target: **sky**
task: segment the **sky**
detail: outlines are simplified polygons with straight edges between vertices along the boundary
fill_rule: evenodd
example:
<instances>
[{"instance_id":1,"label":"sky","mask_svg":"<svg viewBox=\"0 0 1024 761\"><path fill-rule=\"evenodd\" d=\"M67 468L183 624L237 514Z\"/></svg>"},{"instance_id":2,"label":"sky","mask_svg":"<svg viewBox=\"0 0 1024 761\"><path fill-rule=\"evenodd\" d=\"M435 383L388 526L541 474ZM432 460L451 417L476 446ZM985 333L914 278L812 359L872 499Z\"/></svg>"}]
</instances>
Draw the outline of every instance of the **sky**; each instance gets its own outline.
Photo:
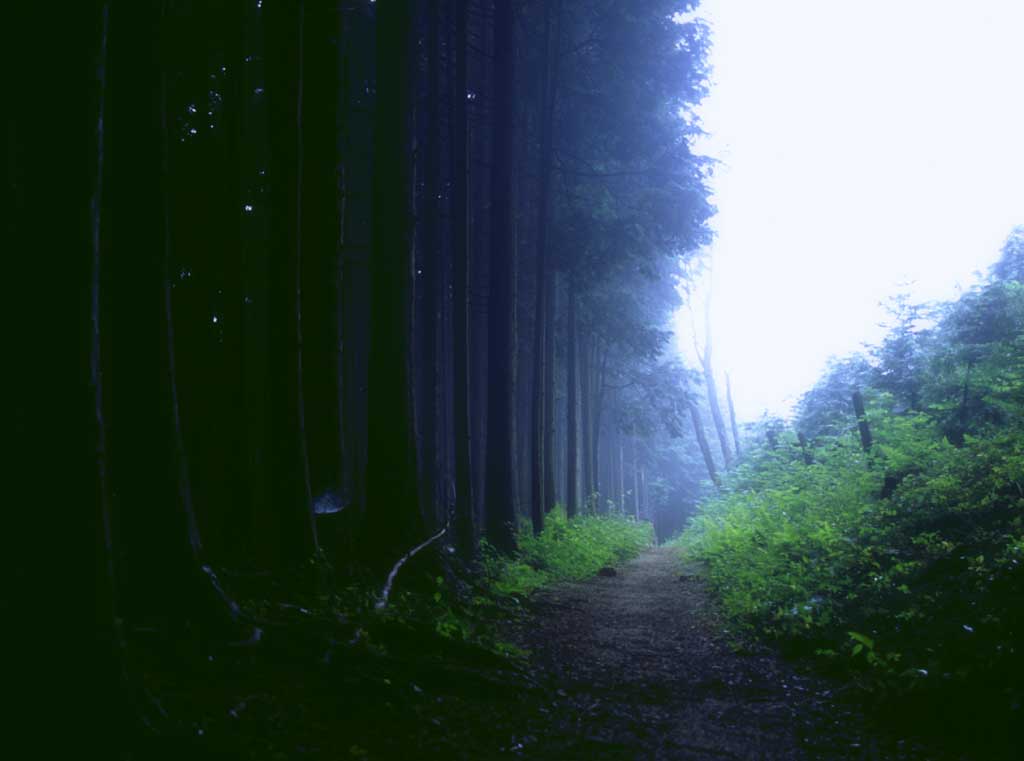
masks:
<instances>
[{"instance_id":1,"label":"sky","mask_svg":"<svg viewBox=\"0 0 1024 761\"><path fill-rule=\"evenodd\" d=\"M857 0L704 0L697 14L712 26L711 93L697 112L707 133L694 148L721 161L712 183L716 240L710 247L710 288L715 364L719 374L729 371L739 419L754 422L764 412L785 415L797 398L815 382L830 355L845 355L881 337L882 301L903 289L920 301L954 298L993 263L1013 225L1024 223L1024 0ZM688 311L682 311L677 332L681 347L692 354Z\"/></svg>"}]
</instances>

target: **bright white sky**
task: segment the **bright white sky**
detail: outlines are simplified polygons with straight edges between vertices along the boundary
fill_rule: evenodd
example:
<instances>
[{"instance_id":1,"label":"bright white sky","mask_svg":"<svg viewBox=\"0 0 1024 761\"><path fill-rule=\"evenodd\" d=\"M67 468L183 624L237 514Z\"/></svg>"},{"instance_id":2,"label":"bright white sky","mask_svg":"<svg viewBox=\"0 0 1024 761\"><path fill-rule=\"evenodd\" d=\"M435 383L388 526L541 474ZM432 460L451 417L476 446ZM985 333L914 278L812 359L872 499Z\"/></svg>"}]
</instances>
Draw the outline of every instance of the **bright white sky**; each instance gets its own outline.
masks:
<instances>
[{"instance_id":1,"label":"bright white sky","mask_svg":"<svg viewBox=\"0 0 1024 761\"><path fill-rule=\"evenodd\" d=\"M739 419L754 421L766 410L781 415L816 380L829 356L846 354L879 337L880 301L904 288L918 300L951 299L994 261L1011 227L1024 221L1024 0L769 0L704 0L698 14L712 25L712 91L699 113L708 136L696 149L723 162L713 183L717 239L711 248L715 362L719 373L730 372ZM680 341L688 351L692 341L685 311L680 316Z\"/></svg>"}]
</instances>

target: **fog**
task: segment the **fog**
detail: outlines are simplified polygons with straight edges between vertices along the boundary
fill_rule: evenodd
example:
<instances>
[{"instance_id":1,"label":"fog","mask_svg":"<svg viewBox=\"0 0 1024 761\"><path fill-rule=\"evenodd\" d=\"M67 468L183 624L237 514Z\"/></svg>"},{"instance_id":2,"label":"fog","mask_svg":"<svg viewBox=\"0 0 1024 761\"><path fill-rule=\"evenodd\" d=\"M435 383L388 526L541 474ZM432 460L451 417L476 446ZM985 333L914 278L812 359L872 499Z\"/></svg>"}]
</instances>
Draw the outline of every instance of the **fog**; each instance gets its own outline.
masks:
<instances>
[{"instance_id":1,"label":"fog","mask_svg":"<svg viewBox=\"0 0 1024 761\"><path fill-rule=\"evenodd\" d=\"M1019 96L1019 77L1024 68L1024 48L1018 39L1024 24L1024 3L989 0L970 4L913 0L849 3L791 0L770 3L706 0L698 13L713 28L711 93L699 110L707 135L696 148L720 161L712 185L716 239L710 249L712 313L717 368L731 373L738 417L749 422L764 413L785 414L802 391L812 384L830 355L848 353L880 335L881 301L902 290L919 300L946 299L973 283L994 260L1012 226L1024 220L1024 103ZM691 342L688 312L678 314L680 345L687 352Z\"/></svg>"}]
</instances>

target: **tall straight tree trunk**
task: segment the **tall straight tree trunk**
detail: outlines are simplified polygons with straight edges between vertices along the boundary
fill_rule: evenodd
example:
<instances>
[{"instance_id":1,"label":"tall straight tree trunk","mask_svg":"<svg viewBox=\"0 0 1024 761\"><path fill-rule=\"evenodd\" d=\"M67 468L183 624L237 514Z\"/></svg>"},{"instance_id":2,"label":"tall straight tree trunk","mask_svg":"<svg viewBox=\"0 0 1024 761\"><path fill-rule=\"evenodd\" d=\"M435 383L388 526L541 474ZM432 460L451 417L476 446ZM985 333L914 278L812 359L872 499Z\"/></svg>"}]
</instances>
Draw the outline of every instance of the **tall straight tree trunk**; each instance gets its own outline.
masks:
<instances>
[{"instance_id":1,"label":"tall straight tree trunk","mask_svg":"<svg viewBox=\"0 0 1024 761\"><path fill-rule=\"evenodd\" d=\"M864 452L870 452L872 445L872 437L866 415L864 403L862 395L860 391L854 391L852 395L852 402L857 420L861 444Z\"/></svg>"},{"instance_id":2,"label":"tall straight tree trunk","mask_svg":"<svg viewBox=\"0 0 1024 761\"><path fill-rule=\"evenodd\" d=\"M554 397L553 454L555 485L555 500L564 506L565 500L565 438L562 432L565 420L564 403L564 397L559 397L557 393Z\"/></svg>"},{"instance_id":3,"label":"tall straight tree trunk","mask_svg":"<svg viewBox=\"0 0 1024 761\"><path fill-rule=\"evenodd\" d=\"M160 268L162 298L162 367L164 376L161 388L167 423L166 435L170 438L171 465L176 489L177 511L182 520L188 551L186 567L189 575L185 586L191 588L196 597L190 601L201 620L219 627L236 628L240 623L241 613L237 604L225 593L211 567L204 562L203 549L192 497L188 460L183 435L177 376L175 339L172 296L172 269L173 231L171 214L169 154L170 147L167 87L168 65L165 59L160 68L160 151L161 201L163 247ZM166 0L161 5L161 18L166 13Z\"/></svg>"},{"instance_id":4,"label":"tall straight tree trunk","mask_svg":"<svg viewBox=\"0 0 1024 761\"><path fill-rule=\"evenodd\" d=\"M455 546L462 558L471 560L476 550L474 503L472 493L469 376L469 331L468 186L468 147L466 97L467 85L467 28L468 0L455 0L455 68L453 101L454 107L452 153L452 202L453 294L453 349L454 379L453 398L455 473Z\"/></svg>"},{"instance_id":5,"label":"tall straight tree trunk","mask_svg":"<svg viewBox=\"0 0 1024 761\"><path fill-rule=\"evenodd\" d=\"M593 399L591 349L591 337L585 333L580 339L579 353L580 361L579 373L581 386L580 393L582 428L581 432L582 440L583 503L588 512L592 507L592 499L594 490L593 455Z\"/></svg>"},{"instance_id":6,"label":"tall straight tree trunk","mask_svg":"<svg viewBox=\"0 0 1024 761\"><path fill-rule=\"evenodd\" d=\"M638 459L637 458L636 433L635 428L631 439L632 455L633 485L633 508L634 518L639 521L640 517L640 499Z\"/></svg>"},{"instance_id":7,"label":"tall straight tree trunk","mask_svg":"<svg viewBox=\"0 0 1024 761\"><path fill-rule=\"evenodd\" d=\"M708 404L710 409L714 426L723 456L723 460L726 468L731 467L732 457L728 440L728 436L718 400L717 390L712 361L712 340L709 309L708 313L704 349L700 356L707 393Z\"/></svg>"},{"instance_id":8,"label":"tall straight tree trunk","mask_svg":"<svg viewBox=\"0 0 1024 761\"><path fill-rule=\"evenodd\" d=\"M736 456L739 457L741 452L740 440L736 416L731 389L730 375L726 374L726 383L727 401L730 418L731 428L735 449Z\"/></svg>"},{"instance_id":9,"label":"tall straight tree trunk","mask_svg":"<svg viewBox=\"0 0 1024 761\"><path fill-rule=\"evenodd\" d=\"M555 424L554 408L555 392L555 324L557 284L557 273L549 267L545 279L544 290L546 305L546 327L544 339L544 369L543 386L545 398L543 429L543 457L545 512L549 512L556 505ZM560 71L563 0L556 0L554 39L552 52L544 65L544 71L548 72L549 80L546 104L547 108L542 128L546 128L546 143L542 140L541 170L545 193L538 210L538 216L543 211L544 216L543 223L538 223L538 236L543 230L544 238L543 248L547 259L547 230L550 211L550 181L552 166L556 106ZM549 50L545 45L545 56Z\"/></svg>"},{"instance_id":10,"label":"tall straight tree trunk","mask_svg":"<svg viewBox=\"0 0 1024 761\"><path fill-rule=\"evenodd\" d=\"M624 467L624 455L623 434L621 430L618 434L618 511L625 515L626 513L626 470Z\"/></svg>"},{"instance_id":11,"label":"tall straight tree trunk","mask_svg":"<svg viewBox=\"0 0 1024 761\"><path fill-rule=\"evenodd\" d=\"M302 216L304 82L303 73L305 2L269 5L264 27L267 34L267 87L270 116L271 157L269 175L272 190L270 308L270 457L269 468L273 510L277 511L276 562L295 563L313 554L318 546L313 514L305 424L303 381L301 276L303 251Z\"/></svg>"},{"instance_id":12,"label":"tall straight tree trunk","mask_svg":"<svg viewBox=\"0 0 1024 761\"><path fill-rule=\"evenodd\" d=\"M470 353L470 426L473 448L480 455L471 459L472 494L477 525L486 530L486 486L488 418L488 380L487 371L488 359L489 305L486 298L489 282L489 257L488 238L485 232L484 203L470 204L470 238L473 242L469 271ZM482 172L472 172L470 176L471 197L476 198L485 195ZM474 142L478 145L482 142L479 129L475 134L470 130L468 141L471 158Z\"/></svg>"},{"instance_id":13,"label":"tall straight tree trunk","mask_svg":"<svg viewBox=\"0 0 1024 761\"><path fill-rule=\"evenodd\" d=\"M343 162L339 168L339 199L344 205L341 233L343 237L341 252L341 300L343 447L347 461L345 473L350 489L350 503L359 519L365 519L367 507L367 438L370 307L373 212L373 179L372 156L367 156L366 145L372 145L374 138L374 96L367 92L366 82L374 78L375 19L367 11L351 12L350 4L339 16L342 24L339 47L342 111L339 149ZM354 533L350 524L358 521L345 521L349 537Z\"/></svg>"},{"instance_id":14,"label":"tall straight tree trunk","mask_svg":"<svg viewBox=\"0 0 1024 761\"><path fill-rule=\"evenodd\" d=\"M419 506L413 430L410 361L411 303L413 255L411 162L412 64L412 27L413 3L408 0L393 0L377 6L377 115L374 147L375 167L373 182L373 251L371 265L371 329L368 375L367 525L371 566L387 569L403 552L422 539L423 527Z\"/></svg>"},{"instance_id":15,"label":"tall straight tree trunk","mask_svg":"<svg viewBox=\"0 0 1024 761\"><path fill-rule=\"evenodd\" d=\"M716 487L720 487L720 482L715 465L711 450L706 437L699 411L695 403L689 399L688 406L692 423L705 464L710 479Z\"/></svg>"},{"instance_id":16,"label":"tall straight tree trunk","mask_svg":"<svg viewBox=\"0 0 1024 761\"><path fill-rule=\"evenodd\" d=\"M124 636L117 604L112 527L112 506L104 393L103 304L105 297L102 281L103 260L101 242L105 148L105 115L108 55L109 2L99 5L98 39L95 64L94 178L89 210L91 266L89 288L89 376L92 401L91 432L95 521L97 530L95 620L96 647L98 675L94 685L99 688L99 695L110 700L98 718L103 724L97 728L107 751L114 751L118 744L124 743L129 706L124 655Z\"/></svg>"},{"instance_id":17,"label":"tall straight tree trunk","mask_svg":"<svg viewBox=\"0 0 1024 761\"><path fill-rule=\"evenodd\" d=\"M555 340L556 288L556 273L551 269L544 287L548 324L544 339L544 368L543 385L545 400L542 438L543 458L544 498L545 498L544 511L549 512L553 509L557 501L556 487L555 416L555 392L554 371L555 357L554 344Z\"/></svg>"},{"instance_id":18,"label":"tall straight tree trunk","mask_svg":"<svg viewBox=\"0 0 1024 761\"><path fill-rule=\"evenodd\" d=\"M641 466L640 472L641 510L642 516L653 522L653 518L650 512L650 508L648 500L646 470L646 466Z\"/></svg>"},{"instance_id":19,"label":"tall straight tree trunk","mask_svg":"<svg viewBox=\"0 0 1024 761\"><path fill-rule=\"evenodd\" d=\"M607 366L607 348L599 348L598 341L594 339L593 348L593 360L591 364L593 381L591 385L593 398L591 424L591 455L593 463L591 472L593 479L592 491L595 501L595 508L601 513L604 508L604 501L602 497L602 490L604 483L601 477L601 470L599 466L600 440L605 389L604 385Z\"/></svg>"},{"instance_id":20,"label":"tall straight tree trunk","mask_svg":"<svg viewBox=\"0 0 1024 761\"><path fill-rule=\"evenodd\" d=\"M421 511L432 519L436 517L437 493L436 476L440 469L438 445L438 382L439 358L438 351L439 295L443 262L440 244L441 142L440 95L440 0L430 0L427 6L427 65L426 138L425 145L417 147L425 154L423 185L423 250L420 255L418 280L422 295L420 299L422 322L418 327L421 344L419 389L421 394L418 425L421 442L422 461L420 465Z\"/></svg>"},{"instance_id":21,"label":"tall straight tree trunk","mask_svg":"<svg viewBox=\"0 0 1024 761\"><path fill-rule=\"evenodd\" d=\"M302 232L302 339L304 420L307 436L312 497L333 503L342 492L341 379L340 286L341 263L339 254L343 208L338 179L337 119L339 82L337 53L332 43L338 31L334 16L337 10L324 3L309 3L306 9L303 72Z\"/></svg>"},{"instance_id":22,"label":"tall straight tree trunk","mask_svg":"<svg viewBox=\"0 0 1024 761\"><path fill-rule=\"evenodd\" d=\"M242 261L241 283L242 287L240 385L239 396L245 412L239 434L243 438L244 473L246 481L244 497L249 510L239 548L258 561L269 561L268 537L276 532L270 491L268 394L269 360L267 345L269 330L269 208L261 208L259 213L244 213L245 208L255 209L256 193L252 190L260 184L261 172L266 172L268 161L268 119L265 99L252 97L253 90L265 83L255 75L252 66L245 64L238 73L240 83L238 129L240 188L250 188L243 198L238 198L239 222L241 227ZM260 11L252 2L245 5L241 23L244 49L262 58L265 45Z\"/></svg>"},{"instance_id":23,"label":"tall straight tree trunk","mask_svg":"<svg viewBox=\"0 0 1024 761\"><path fill-rule=\"evenodd\" d=\"M576 315L576 298L573 282L571 278L566 287L567 295L567 374L566 487L566 511L569 518L575 517L578 509L578 411L577 389L578 385L578 366L577 357L578 349Z\"/></svg>"},{"instance_id":24,"label":"tall straight tree trunk","mask_svg":"<svg viewBox=\"0 0 1024 761\"><path fill-rule=\"evenodd\" d=\"M550 454L545 447L550 445L545 423L551 418L549 410L551 403L547 379L551 376L547 367L547 335L553 329L548 320L549 288L547 281L547 242L550 180L553 154L552 146L554 79L549 58L551 42L551 6L547 4L544 11L544 29L541 52L541 77L539 183L537 207L535 281L536 307L534 328L533 351L534 362L531 441L533 449L531 495L531 518L535 536L543 530L544 516L553 500L546 493Z\"/></svg>"},{"instance_id":25,"label":"tall straight tree trunk","mask_svg":"<svg viewBox=\"0 0 1024 761\"><path fill-rule=\"evenodd\" d=\"M489 280L488 421L486 481L485 487L488 537L498 550L509 553L515 550L516 487L513 469L515 438L515 389L512 381L515 370L514 300L515 254L514 206L515 126L514 122L515 76L515 17L512 3L498 2L495 7L493 24L494 54L491 190L491 264Z\"/></svg>"}]
</instances>

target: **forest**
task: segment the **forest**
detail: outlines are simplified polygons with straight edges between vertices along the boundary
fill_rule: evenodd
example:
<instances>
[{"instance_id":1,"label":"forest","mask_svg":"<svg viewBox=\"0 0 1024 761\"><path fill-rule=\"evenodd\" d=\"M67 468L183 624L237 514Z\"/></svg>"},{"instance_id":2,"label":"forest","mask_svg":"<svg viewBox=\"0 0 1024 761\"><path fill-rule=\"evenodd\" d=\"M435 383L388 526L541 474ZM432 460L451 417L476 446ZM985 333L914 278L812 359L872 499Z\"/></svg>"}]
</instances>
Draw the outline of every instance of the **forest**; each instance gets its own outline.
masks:
<instances>
[{"instance_id":1,"label":"forest","mask_svg":"<svg viewBox=\"0 0 1024 761\"><path fill-rule=\"evenodd\" d=\"M715 159L696 151L713 37L694 0L84 0L62 7L20 2L8 9L5 174L7 517L5 626L15 637L9 653L12 730L25 730L41 759L65 743L96 758L405 759L1013 758L1020 725L1024 466L1024 227L1013 230L987 279L950 303L893 300L888 335L868 352L835 360L789 418L738 419L728 368L715 366L712 325L679 339L676 315L694 307L713 241ZM694 344L695 363L678 352L677 341Z\"/></svg>"}]
</instances>

